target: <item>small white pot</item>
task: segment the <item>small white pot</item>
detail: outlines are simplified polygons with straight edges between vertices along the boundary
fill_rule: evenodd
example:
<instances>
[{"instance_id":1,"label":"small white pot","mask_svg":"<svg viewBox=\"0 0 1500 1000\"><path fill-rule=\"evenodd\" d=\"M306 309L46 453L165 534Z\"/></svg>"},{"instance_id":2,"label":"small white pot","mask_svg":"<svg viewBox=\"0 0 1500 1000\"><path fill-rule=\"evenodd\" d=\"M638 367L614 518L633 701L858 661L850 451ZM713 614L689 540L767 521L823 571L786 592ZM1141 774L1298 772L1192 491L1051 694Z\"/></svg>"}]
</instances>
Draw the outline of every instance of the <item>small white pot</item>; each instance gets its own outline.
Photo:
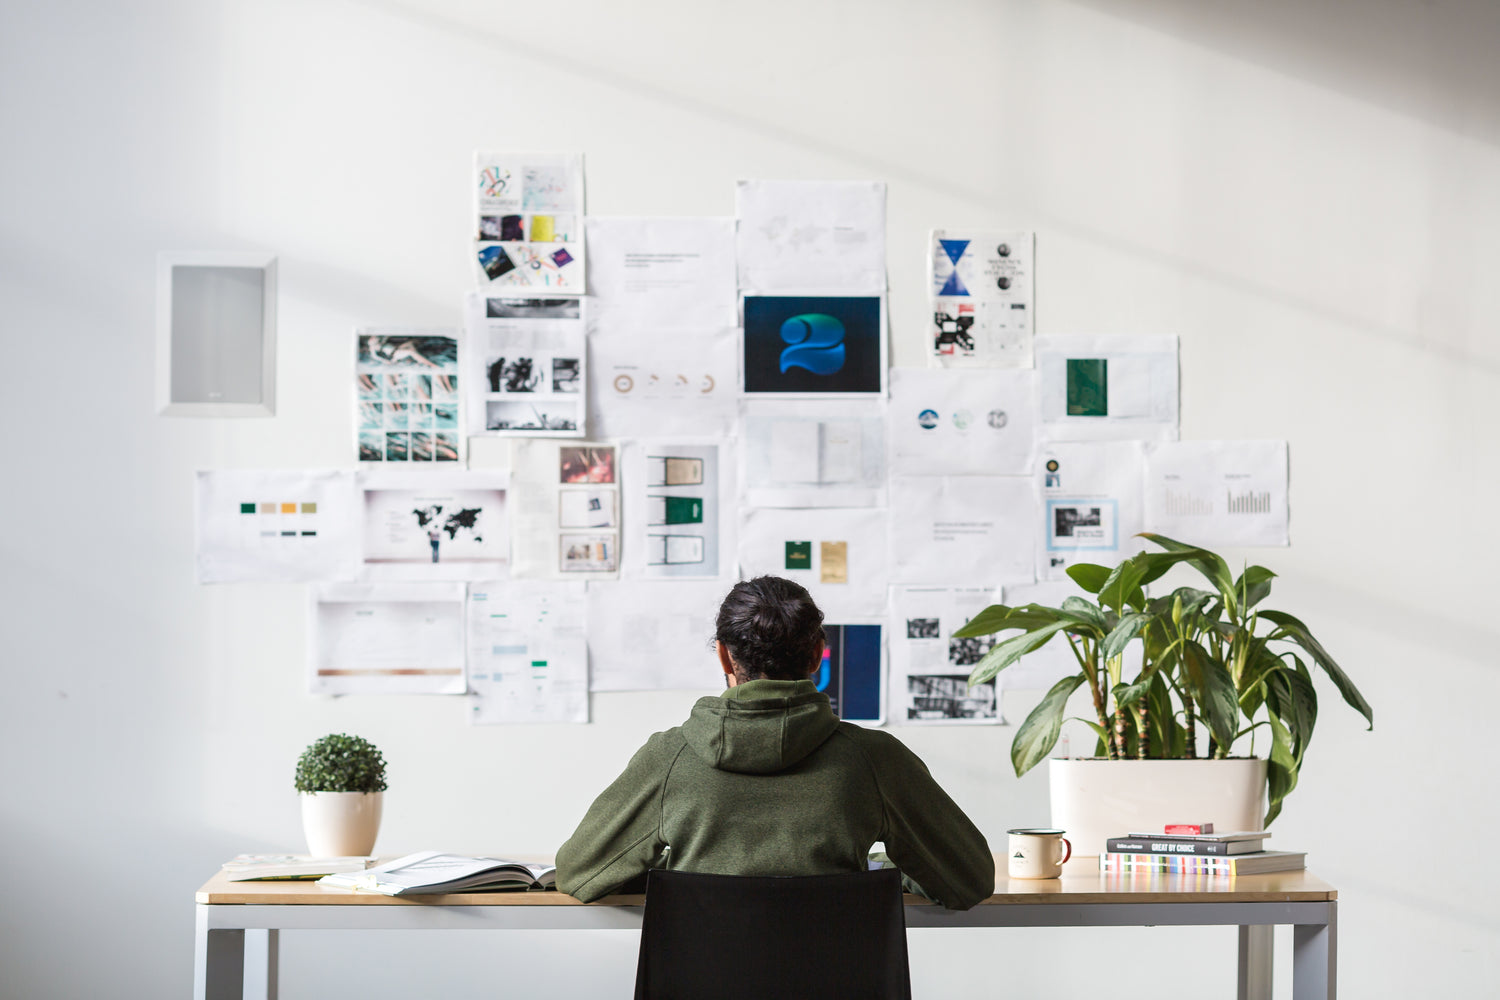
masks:
<instances>
[{"instance_id":1,"label":"small white pot","mask_svg":"<svg viewBox=\"0 0 1500 1000\"><path fill-rule=\"evenodd\" d=\"M310 854L315 857L367 856L372 854L382 815L382 792L313 792L300 794L304 830Z\"/></svg>"},{"instance_id":2,"label":"small white pot","mask_svg":"<svg viewBox=\"0 0 1500 1000\"><path fill-rule=\"evenodd\" d=\"M1226 759L1111 760L1049 759L1051 821L1073 843L1073 856L1093 865L1109 839L1135 832L1160 832L1167 823L1212 822L1217 832L1262 830L1266 798L1266 761L1258 758Z\"/></svg>"}]
</instances>

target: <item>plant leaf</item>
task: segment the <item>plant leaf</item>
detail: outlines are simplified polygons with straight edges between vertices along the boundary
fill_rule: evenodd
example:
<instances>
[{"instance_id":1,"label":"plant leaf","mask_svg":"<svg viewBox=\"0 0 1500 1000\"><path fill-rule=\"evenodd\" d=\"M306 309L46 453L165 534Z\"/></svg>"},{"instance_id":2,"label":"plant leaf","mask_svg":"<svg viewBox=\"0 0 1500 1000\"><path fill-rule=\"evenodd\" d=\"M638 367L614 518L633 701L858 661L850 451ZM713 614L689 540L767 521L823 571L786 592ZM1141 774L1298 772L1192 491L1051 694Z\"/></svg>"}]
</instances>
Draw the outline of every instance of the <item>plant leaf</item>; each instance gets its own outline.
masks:
<instances>
[{"instance_id":1,"label":"plant leaf","mask_svg":"<svg viewBox=\"0 0 1500 1000\"><path fill-rule=\"evenodd\" d=\"M968 680L971 686L987 682L993 678L1002 670L1017 661L1024 655L1042 646L1059 631L1069 626L1070 622L1063 620L1052 622L1040 628L998 643L976 663Z\"/></svg>"},{"instance_id":2,"label":"plant leaf","mask_svg":"<svg viewBox=\"0 0 1500 1000\"><path fill-rule=\"evenodd\" d=\"M1018 728L1012 744L1011 758L1016 775L1020 777L1047 757L1058 740L1068 699L1084 682L1084 674L1080 673L1057 682L1047 693Z\"/></svg>"},{"instance_id":3,"label":"plant leaf","mask_svg":"<svg viewBox=\"0 0 1500 1000\"><path fill-rule=\"evenodd\" d=\"M1232 609L1237 599L1234 595L1234 581L1224 560L1213 552L1184 543L1156 533L1144 532L1138 537L1144 537L1165 549L1174 552L1185 552L1190 550L1201 555L1196 555L1188 561L1206 577Z\"/></svg>"},{"instance_id":4,"label":"plant leaf","mask_svg":"<svg viewBox=\"0 0 1500 1000\"><path fill-rule=\"evenodd\" d=\"M1207 724L1217 743L1226 749L1234 741L1239 715L1238 698L1233 679L1224 665L1212 657L1200 643L1190 640L1183 645L1182 654L1200 716Z\"/></svg>"},{"instance_id":5,"label":"plant leaf","mask_svg":"<svg viewBox=\"0 0 1500 1000\"><path fill-rule=\"evenodd\" d=\"M1369 729L1373 729L1373 713L1371 708L1353 683L1301 621L1292 615L1282 612L1265 610L1260 612L1260 616L1278 625L1299 645L1310 654L1315 662L1327 673L1346 702L1366 718Z\"/></svg>"},{"instance_id":6,"label":"plant leaf","mask_svg":"<svg viewBox=\"0 0 1500 1000\"><path fill-rule=\"evenodd\" d=\"M1126 606L1136 606L1142 601L1139 597L1141 582L1146 572L1146 565L1141 558L1146 552L1123 561L1113 569L1099 592L1099 602L1102 606L1116 610L1122 610Z\"/></svg>"},{"instance_id":7,"label":"plant leaf","mask_svg":"<svg viewBox=\"0 0 1500 1000\"><path fill-rule=\"evenodd\" d=\"M1101 648L1101 658L1107 661L1120 656L1144 626L1153 620L1151 615L1133 612L1122 616L1115 627L1105 638Z\"/></svg>"},{"instance_id":8,"label":"plant leaf","mask_svg":"<svg viewBox=\"0 0 1500 1000\"><path fill-rule=\"evenodd\" d=\"M1264 567L1250 566L1242 573L1240 578L1236 583L1236 588L1243 598L1243 607L1247 610L1253 607L1270 594L1272 580L1278 575Z\"/></svg>"},{"instance_id":9,"label":"plant leaf","mask_svg":"<svg viewBox=\"0 0 1500 1000\"><path fill-rule=\"evenodd\" d=\"M1065 573L1086 592L1092 594L1098 594L1108 577L1110 572L1109 568L1091 563L1080 563L1068 566Z\"/></svg>"}]
</instances>

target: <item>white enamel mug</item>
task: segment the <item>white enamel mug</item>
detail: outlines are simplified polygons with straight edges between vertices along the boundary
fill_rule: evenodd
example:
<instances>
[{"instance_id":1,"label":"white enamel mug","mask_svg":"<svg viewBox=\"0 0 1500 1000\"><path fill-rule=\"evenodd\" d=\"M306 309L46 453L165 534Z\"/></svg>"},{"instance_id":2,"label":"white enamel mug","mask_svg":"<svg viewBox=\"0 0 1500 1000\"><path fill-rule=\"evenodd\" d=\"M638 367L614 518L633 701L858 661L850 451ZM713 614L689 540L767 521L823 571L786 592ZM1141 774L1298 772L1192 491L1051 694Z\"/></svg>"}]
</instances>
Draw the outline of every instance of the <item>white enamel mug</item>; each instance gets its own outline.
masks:
<instances>
[{"instance_id":1,"label":"white enamel mug","mask_svg":"<svg viewBox=\"0 0 1500 1000\"><path fill-rule=\"evenodd\" d=\"M1008 874L1011 879L1051 879L1060 877L1063 864L1071 857L1071 844L1063 835L1065 831L1058 829L1030 828L1017 828L1008 831Z\"/></svg>"}]
</instances>

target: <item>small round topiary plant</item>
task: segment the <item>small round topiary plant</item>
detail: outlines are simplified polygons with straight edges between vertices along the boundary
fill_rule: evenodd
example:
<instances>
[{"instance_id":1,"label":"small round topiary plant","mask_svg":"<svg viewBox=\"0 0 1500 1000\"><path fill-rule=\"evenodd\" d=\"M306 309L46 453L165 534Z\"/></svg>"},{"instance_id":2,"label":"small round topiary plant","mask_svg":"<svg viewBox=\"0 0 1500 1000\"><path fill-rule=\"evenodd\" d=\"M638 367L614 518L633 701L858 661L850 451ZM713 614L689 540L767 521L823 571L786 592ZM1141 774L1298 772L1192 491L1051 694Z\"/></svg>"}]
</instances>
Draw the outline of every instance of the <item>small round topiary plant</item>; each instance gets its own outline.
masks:
<instances>
[{"instance_id":1,"label":"small round topiary plant","mask_svg":"<svg viewBox=\"0 0 1500 1000\"><path fill-rule=\"evenodd\" d=\"M311 744L300 757L296 768L295 787L298 792L383 792L387 787L385 780L385 764L381 752L372 744L360 737L343 734L330 734Z\"/></svg>"}]
</instances>

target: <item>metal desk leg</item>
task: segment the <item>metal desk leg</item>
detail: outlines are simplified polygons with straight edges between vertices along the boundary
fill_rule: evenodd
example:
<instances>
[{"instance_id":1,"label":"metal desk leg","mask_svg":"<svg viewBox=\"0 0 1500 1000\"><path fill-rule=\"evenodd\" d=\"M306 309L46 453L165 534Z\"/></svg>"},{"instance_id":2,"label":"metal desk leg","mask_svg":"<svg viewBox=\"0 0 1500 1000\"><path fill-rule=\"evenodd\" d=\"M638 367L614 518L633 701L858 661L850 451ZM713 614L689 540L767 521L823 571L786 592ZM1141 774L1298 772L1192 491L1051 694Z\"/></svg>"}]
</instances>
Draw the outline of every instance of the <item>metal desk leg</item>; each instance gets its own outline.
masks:
<instances>
[{"instance_id":1,"label":"metal desk leg","mask_svg":"<svg viewBox=\"0 0 1500 1000\"><path fill-rule=\"evenodd\" d=\"M252 998L263 998L267 1000L277 1000L279 988L279 929L247 929L245 941L245 996Z\"/></svg>"},{"instance_id":2,"label":"metal desk leg","mask_svg":"<svg viewBox=\"0 0 1500 1000\"><path fill-rule=\"evenodd\" d=\"M1267 924L1239 925L1237 1000L1271 1000L1273 984L1274 925Z\"/></svg>"},{"instance_id":3,"label":"metal desk leg","mask_svg":"<svg viewBox=\"0 0 1500 1000\"><path fill-rule=\"evenodd\" d=\"M194 1000L242 1000L244 964L244 930L210 929L208 925L208 907L199 903L197 908L196 921L194 973Z\"/></svg>"},{"instance_id":4,"label":"metal desk leg","mask_svg":"<svg viewBox=\"0 0 1500 1000\"><path fill-rule=\"evenodd\" d=\"M1293 1000L1332 1000L1336 997L1337 925L1337 902L1328 904L1328 920L1326 924L1294 925L1293 972Z\"/></svg>"}]
</instances>

